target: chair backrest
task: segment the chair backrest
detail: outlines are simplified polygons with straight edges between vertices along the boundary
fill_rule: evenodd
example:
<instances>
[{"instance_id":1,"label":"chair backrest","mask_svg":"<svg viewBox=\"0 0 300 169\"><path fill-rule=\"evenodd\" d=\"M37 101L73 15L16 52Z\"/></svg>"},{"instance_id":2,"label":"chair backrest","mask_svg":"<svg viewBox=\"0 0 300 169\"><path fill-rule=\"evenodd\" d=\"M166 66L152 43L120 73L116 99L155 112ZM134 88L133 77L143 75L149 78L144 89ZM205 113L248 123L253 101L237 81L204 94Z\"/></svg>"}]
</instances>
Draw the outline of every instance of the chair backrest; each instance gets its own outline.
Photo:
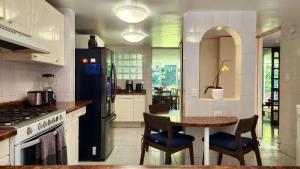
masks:
<instances>
[{"instance_id":1,"label":"chair backrest","mask_svg":"<svg viewBox=\"0 0 300 169\"><path fill-rule=\"evenodd\" d=\"M169 117L166 117L154 115L147 113L143 113L145 125L145 131L151 132L152 131L166 131L171 132L172 128L171 126L171 122Z\"/></svg>"},{"instance_id":2,"label":"chair backrest","mask_svg":"<svg viewBox=\"0 0 300 169\"><path fill-rule=\"evenodd\" d=\"M155 104L149 105L149 110L151 114L153 114L161 112L165 112L170 111L170 104L166 103L162 103L160 104Z\"/></svg>"},{"instance_id":3,"label":"chair backrest","mask_svg":"<svg viewBox=\"0 0 300 169\"><path fill-rule=\"evenodd\" d=\"M256 124L257 124L258 117L259 116L255 115L250 118L244 119L240 119L236 130L236 135L240 135L244 133L251 132L251 134L255 133Z\"/></svg>"}]
</instances>

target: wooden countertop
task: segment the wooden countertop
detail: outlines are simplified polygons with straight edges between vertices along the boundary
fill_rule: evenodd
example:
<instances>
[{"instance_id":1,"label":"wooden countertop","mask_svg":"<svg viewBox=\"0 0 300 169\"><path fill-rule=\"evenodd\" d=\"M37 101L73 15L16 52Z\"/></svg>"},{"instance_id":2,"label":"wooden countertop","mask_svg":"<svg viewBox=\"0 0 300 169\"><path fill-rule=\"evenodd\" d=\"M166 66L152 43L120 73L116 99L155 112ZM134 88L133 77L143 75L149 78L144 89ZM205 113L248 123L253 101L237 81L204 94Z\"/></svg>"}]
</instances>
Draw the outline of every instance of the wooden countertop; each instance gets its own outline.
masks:
<instances>
[{"instance_id":1,"label":"wooden countertop","mask_svg":"<svg viewBox=\"0 0 300 169\"><path fill-rule=\"evenodd\" d=\"M79 101L67 102L57 102L54 104L52 105L59 109L67 110L66 111L66 113L69 113L83 107L88 105L92 103L92 101L90 100L77 100Z\"/></svg>"},{"instance_id":2,"label":"wooden countertop","mask_svg":"<svg viewBox=\"0 0 300 169\"><path fill-rule=\"evenodd\" d=\"M138 93L134 91L130 93L126 92L126 90L124 89L118 89L116 94L119 95L146 95L146 90L142 90L144 91L140 93Z\"/></svg>"},{"instance_id":3,"label":"wooden countertop","mask_svg":"<svg viewBox=\"0 0 300 169\"><path fill-rule=\"evenodd\" d=\"M126 166L118 165L120 166L114 165L82 165L78 166L0 166L0 169L32 169L30 168L39 169L300 169L300 167L292 166L275 166L271 167L267 166L260 166L262 167L256 166L205 166L197 165L191 166L193 165L173 166Z\"/></svg>"},{"instance_id":4,"label":"wooden countertop","mask_svg":"<svg viewBox=\"0 0 300 169\"><path fill-rule=\"evenodd\" d=\"M17 130L13 128L0 128L0 141L11 137L17 134Z\"/></svg>"},{"instance_id":5,"label":"wooden countertop","mask_svg":"<svg viewBox=\"0 0 300 169\"><path fill-rule=\"evenodd\" d=\"M169 110L171 111L158 113L156 114L160 116L165 116L170 117L171 122L175 125L194 127L221 127L230 126L235 124L238 122L238 118L233 116L221 116L217 117L212 116L208 117L199 117L201 116L193 117L188 117L181 115L180 111L178 110Z\"/></svg>"}]
</instances>

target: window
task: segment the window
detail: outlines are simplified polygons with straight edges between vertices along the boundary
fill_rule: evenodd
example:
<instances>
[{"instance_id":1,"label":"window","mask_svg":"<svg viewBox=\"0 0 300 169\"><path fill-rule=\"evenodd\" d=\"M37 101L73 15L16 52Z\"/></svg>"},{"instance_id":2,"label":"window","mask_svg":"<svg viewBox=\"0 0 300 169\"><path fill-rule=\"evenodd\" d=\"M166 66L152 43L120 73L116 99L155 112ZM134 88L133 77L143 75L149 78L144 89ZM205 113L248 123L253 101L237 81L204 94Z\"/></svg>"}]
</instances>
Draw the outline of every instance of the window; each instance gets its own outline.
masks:
<instances>
[{"instance_id":1,"label":"window","mask_svg":"<svg viewBox=\"0 0 300 169\"><path fill-rule=\"evenodd\" d=\"M117 79L121 79L138 80L143 79L143 55L139 53L115 53L115 62L117 74Z\"/></svg>"},{"instance_id":2,"label":"window","mask_svg":"<svg viewBox=\"0 0 300 169\"><path fill-rule=\"evenodd\" d=\"M152 54L152 86L155 87L159 87L170 88L168 89L174 88L178 89L179 87L179 82L180 72L179 67L180 69L179 50L177 49L153 49Z\"/></svg>"}]
</instances>

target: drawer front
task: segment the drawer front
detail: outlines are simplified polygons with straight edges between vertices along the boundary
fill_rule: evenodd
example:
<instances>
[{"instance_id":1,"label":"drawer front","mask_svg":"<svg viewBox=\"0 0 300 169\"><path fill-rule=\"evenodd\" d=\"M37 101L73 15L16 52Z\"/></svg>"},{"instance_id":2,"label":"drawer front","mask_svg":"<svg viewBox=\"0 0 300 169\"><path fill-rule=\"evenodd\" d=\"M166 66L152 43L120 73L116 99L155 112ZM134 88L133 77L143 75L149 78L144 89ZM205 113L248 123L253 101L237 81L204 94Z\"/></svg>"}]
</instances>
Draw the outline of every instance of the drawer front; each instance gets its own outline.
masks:
<instances>
[{"instance_id":1,"label":"drawer front","mask_svg":"<svg viewBox=\"0 0 300 169\"><path fill-rule=\"evenodd\" d=\"M8 155L9 155L9 139L5 139L5 140L0 141L0 151L1 149L0 154L0 158L2 158Z\"/></svg>"},{"instance_id":2,"label":"drawer front","mask_svg":"<svg viewBox=\"0 0 300 169\"><path fill-rule=\"evenodd\" d=\"M116 95L116 99L132 99L135 97L132 95Z\"/></svg>"}]
</instances>

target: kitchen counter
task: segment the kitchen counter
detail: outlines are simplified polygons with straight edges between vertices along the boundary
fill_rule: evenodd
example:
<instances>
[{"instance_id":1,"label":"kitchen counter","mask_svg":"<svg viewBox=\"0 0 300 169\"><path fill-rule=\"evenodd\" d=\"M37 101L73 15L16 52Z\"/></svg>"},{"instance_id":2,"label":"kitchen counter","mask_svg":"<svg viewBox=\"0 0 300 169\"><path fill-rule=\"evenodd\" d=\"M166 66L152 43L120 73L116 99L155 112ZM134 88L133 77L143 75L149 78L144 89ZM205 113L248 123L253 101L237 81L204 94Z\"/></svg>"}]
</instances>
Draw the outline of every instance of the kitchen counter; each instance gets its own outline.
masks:
<instances>
[{"instance_id":1,"label":"kitchen counter","mask_svg":"<svg viewBox=\"0 0 300 169\"><path fill-rule=\"evenodd\" d=\"M57 102L52 106L54 106L59 109L66 110L66 112L67 114L76 110L83 107L88 105L92 103L92 101L90 100L77 100L79 101L67 102Z\"/></svg>"},{"instance_id":2,"label":"kitchen counter","mask_svg":"<svg viewBox=\"0 0 300 169\"><path fill-rule=\"evenodd\" d=\"M1 128L0 126L0 141L11 137L16 135L17 134L17 130L13 128Z\"/></svg>"},{"instance_id":3,"label":"kitchen counter","mask_svg":"<svg viewBox=\"0 0 300 169\"><path fill-rule=\"evenodd\" d=\"M289 167L285 166L276 166L272 167L264 166L259 167L257 166L204 166L198 165L190 166L192 165L176 166L127 166L101 165L94 166L90 165L83 165L79 166L4 166L0 167L0 169L28 169L32 168L37 169L300 169L300 167L293 166Z\"/></svg>"},{"instance_id":4,"label":"kitchen counter","mask_svg":"<svg viewBox=\"0 0 300 169\"><path fill-rule=\"evenodd\" d=\"M120 89L116 91L118 92L115 94L120 95L146 95L146 90L142 90L144 91L140 93L138 93L134 91L130 93L126 92L126 90L124 89Z\"/></svg>"}]
</instances>

